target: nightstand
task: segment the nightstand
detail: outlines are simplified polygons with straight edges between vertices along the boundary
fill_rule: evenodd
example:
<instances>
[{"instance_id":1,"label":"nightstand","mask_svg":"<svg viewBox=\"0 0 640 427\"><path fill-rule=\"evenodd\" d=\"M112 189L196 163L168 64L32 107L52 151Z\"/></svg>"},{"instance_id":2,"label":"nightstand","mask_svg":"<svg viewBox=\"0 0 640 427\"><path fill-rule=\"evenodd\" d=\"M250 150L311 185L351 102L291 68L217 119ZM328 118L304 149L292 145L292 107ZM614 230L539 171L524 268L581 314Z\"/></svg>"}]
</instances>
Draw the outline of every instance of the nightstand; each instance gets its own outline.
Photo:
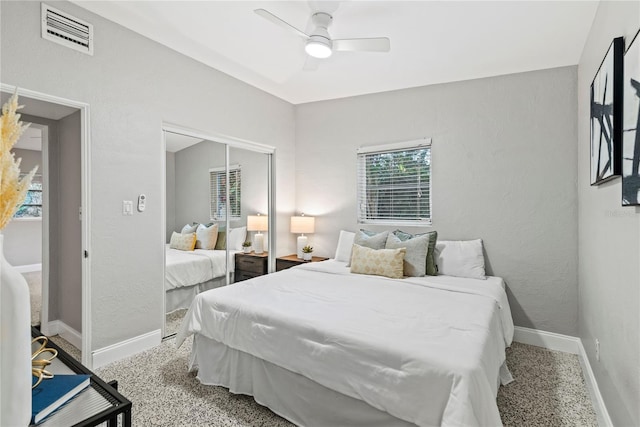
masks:
<instances>
[{"instance_id":1,"label":"nightstand","mask_svg":"<svg viewBox=\"0 0 640 427\"><path fill-rule=\"evenodd\" d=\"M235 265L234 282L238 282L259 276L264 275L268 273L268 253L256 254L253 252L249 253L235 253Z\"/></svg>"},{"instance_id":2,"label":"nightstand","mask_svg":"<svg viewBox=\"0 0 640 427\"><path fill-rule=\"evenodd\" d=\"M285 256L276 258L276 271L279 271L287 269L297 265L303 264L311 262L318 262L330 259L326 257L321 257L313 256L311 261L305 261L301 259L297 258L297 254L295 254Z\"/></svg>"}]
</instances>

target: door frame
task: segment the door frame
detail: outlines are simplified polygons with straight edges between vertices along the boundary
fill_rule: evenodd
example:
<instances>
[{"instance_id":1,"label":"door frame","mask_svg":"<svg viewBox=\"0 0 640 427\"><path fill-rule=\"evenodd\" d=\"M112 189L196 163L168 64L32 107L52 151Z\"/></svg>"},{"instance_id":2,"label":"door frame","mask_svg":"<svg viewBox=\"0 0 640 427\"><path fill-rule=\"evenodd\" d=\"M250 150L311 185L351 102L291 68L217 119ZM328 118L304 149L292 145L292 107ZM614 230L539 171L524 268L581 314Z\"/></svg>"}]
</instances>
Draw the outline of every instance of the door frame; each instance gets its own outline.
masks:
<instances>
[{"instance_id":1,"label":"door frame","mask_svg":"<svg viewBox=\"0 0 640 427\"><path fill-rule=\"evenodd\" d=\"M91 259L87 255L91 255L91 173L90 138L90 104L7 84L0 82L0 91L10 93L16 93L20 96L78 109L81 116L81 213L82 254L80 254L82 261L82 332L82 363L91 370L92 365L91 336ZM47 334L49 329L48 308L48 302L49 290L47 281L42 290L43 302L43 308L41 322L42 331ZM43 269L49 267L49 237L48 233L49 227L49 220L48 215L43 225Z\"/></svg>"},{"instance_id":2,"label":"door frame","mask_svg":"<svg viewBox=\"0 0 640 427\"><path fill-rule=\"evenodd\" d=\"M204 140L226 144L225 169L229 170L229 147L244 149L268 155L268 171L269 175L268 186L268 224L269 230L273 230L268 239L267 246L269 265L269 272L274 272L275 257L271 255L275 253L276 242L275 199L275 147L264 144L216 133L207 132L163 121L161 125L161 168L162 172L161 185L161 207L162 239L163 265L162 270L163 274L162 298L162 326L161 331L163 340L166 336L165 324L166 316L166 299L164 285L164 280L166 273L166 258L164 248L166 244L166 172L166 150L165 131ZM227 229L229 225L229 215L226 215ZM229 278L229 272L227 267L227 282ZM229 252L227 249L227 257Z\"/></svg>"}]
</instances>

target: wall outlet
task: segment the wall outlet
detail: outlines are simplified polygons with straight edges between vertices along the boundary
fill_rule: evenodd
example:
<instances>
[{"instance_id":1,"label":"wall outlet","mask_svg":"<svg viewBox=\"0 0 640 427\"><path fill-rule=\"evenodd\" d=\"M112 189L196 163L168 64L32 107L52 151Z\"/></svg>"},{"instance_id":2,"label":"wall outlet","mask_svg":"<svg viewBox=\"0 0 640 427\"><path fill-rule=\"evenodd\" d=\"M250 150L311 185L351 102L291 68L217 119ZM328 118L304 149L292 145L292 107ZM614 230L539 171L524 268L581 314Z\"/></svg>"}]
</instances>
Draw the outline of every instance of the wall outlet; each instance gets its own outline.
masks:
<instances>
[{"instance_id":1,"label":"wall outlet","mask_svg":"<svg viewBox=\"0 0 640 427\"><path fill-rule=\"evenodd\" d=\"M600 361L600 343L599 339L595 339L595 352L596 360L599 361Z\"/></svg>"}]
</instances>

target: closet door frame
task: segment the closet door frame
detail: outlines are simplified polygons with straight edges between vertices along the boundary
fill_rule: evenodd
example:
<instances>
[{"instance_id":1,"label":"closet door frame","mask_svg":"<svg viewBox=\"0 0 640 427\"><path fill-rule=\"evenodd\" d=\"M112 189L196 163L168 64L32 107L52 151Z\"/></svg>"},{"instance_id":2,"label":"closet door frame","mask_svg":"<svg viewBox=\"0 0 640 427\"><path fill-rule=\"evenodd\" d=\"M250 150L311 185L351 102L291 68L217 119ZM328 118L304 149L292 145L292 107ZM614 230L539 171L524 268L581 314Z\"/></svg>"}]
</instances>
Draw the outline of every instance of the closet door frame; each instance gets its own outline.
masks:
<instances>
[{"instance_id":1,"label":"closet door frame","mask_svg":"<svg viewBox=\"0 0 640 427\"><path fill-rule=\"evenodd\" d=\"M237 138L222 134L203 131L167 122L163 122L161 126L161 144L162 148L161 163L162 176L161 183L161 221L162 225L161 244L163 255L166 242L165 232L166 228L166 147L165 132L169 132L199 139L225 144L225 168L228 174L229 166L229 148L237 148L267 155L268 163L268 224L269 230L275 230L275 147L260 143ZM270 273L274 271L275 260L274 253L276 245L276 232L269 235L268 244L268 268ZM166 336L165 326L166 314L166 297L164 285L160 288L162 293L162 338ZM163 256L162 272L163 282L166 272L166 257ZM229 283L230 277L229 269L226 268L226 282ZM229 230L229 216L227 212L226 219L226 229ZM227 265L229 265L229 248L226 249Z\"/></svg>"}]
</instances>

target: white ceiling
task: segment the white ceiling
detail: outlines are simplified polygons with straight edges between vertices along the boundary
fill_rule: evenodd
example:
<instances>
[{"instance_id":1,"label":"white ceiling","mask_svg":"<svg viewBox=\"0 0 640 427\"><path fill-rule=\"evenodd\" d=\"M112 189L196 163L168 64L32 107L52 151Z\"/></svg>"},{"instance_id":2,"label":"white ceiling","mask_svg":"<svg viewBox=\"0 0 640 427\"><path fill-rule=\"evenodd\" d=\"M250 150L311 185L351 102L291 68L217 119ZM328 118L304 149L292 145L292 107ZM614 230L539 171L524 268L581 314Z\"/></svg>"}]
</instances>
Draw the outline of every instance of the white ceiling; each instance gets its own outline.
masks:
<instances>
[{"instance_id":1,"label":"white ceiling","mask_svg":"<svg viewBox=\"0 0 640 427\"><path fill-rule=\"evenodd\" d=\"M196 138L189 136L174 133L170 132L165 132L165 139L166 151L174 153L191 146L203 141L202 139Z\"/></svg>"},{"instance_id":2,"label":"white ceiling","mask_svg":"<svg viewBox=\"0 0 640 427\"><path fill-rule=\"evenodd\" d=\"M577 64L598 5L598 1L333 1L89 1L74 0L76 4L219 70L294 104L463 80ZM306 58L303 39L253 13L256 8L264 8L303 31L309 31L311 10L331 11L334 18L328 32L334 38L390 37L391 53L339 52L320 62L316 71L302 71Z\"/></svg>"}]
</instances>

